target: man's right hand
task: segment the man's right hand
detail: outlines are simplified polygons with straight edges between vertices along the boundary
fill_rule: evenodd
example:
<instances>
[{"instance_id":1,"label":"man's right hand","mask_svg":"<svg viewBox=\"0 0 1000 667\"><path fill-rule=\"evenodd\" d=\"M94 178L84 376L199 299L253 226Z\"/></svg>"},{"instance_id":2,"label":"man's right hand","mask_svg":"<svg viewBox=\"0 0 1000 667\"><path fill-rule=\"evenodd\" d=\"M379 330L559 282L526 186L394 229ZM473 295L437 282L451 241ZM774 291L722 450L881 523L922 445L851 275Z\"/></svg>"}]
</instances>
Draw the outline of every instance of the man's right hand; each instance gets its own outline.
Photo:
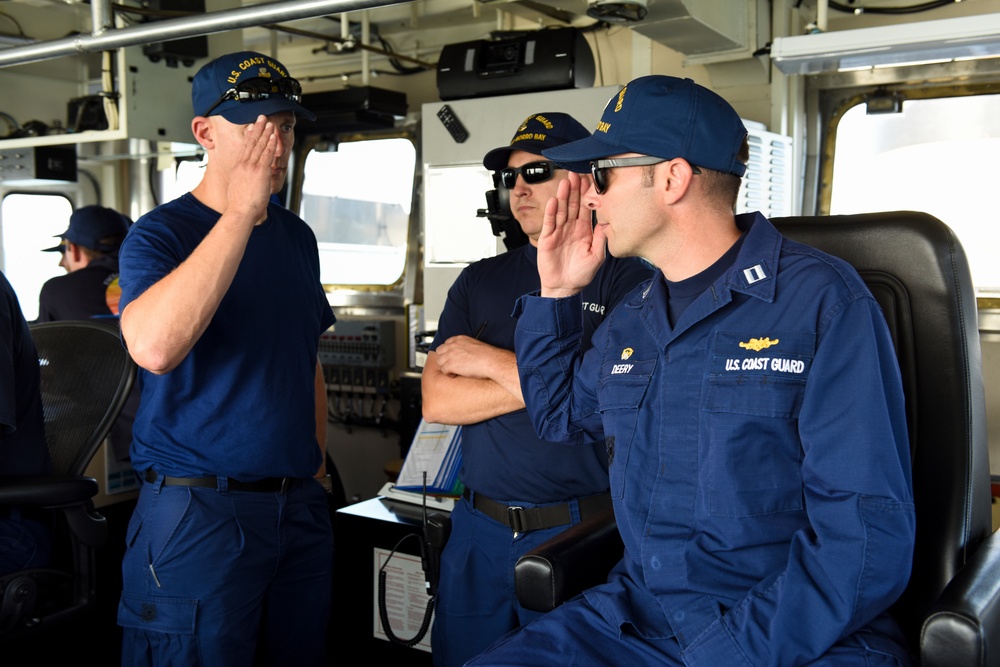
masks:
<instances>
[{"instance_id":1,"label":"man's right hand","mask_svg":"<svg viewBox=\"0 0 1000 667\"><path fill-rule=\"evenodd\" d=\"M266 215L266 209L271 193L271 173L278 145L278 136L276 126L265 116L260 114L254 123L246 126L244 132L244 142L228 176L227 205L226 212L251 218L254 224L260 222Z\"/></svg>"},{"instance_id":2,"label":"man's right hand","mask_svg":"<svg viewBox=\"0 0 1000 667\"><path fill-rule=\"evenodd\" d=\"M538 269L541 286L541 296L558 298L576 294L589 284L605 259L606 237L601 229L593 230L591 210L581 205L581 194L590 185L588 177L569 171L567 178L560 182L556 196L547 203L540 235L538 241Z\"/></svg>"}]
</instances>

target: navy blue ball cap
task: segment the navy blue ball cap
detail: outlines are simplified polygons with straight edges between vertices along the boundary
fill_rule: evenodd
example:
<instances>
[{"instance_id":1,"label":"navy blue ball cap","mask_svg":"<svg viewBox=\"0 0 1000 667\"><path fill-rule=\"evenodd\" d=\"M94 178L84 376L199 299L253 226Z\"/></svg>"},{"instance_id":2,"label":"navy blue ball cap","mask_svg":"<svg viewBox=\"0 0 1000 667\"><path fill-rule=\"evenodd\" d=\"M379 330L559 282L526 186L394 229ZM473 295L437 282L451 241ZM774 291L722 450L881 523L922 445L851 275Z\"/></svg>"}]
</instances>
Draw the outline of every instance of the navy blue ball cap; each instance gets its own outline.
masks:
<instances>
[{"instance_id":1,"label":"navy blue ball cap","mask_svg":"<svg viewBox=\"0 0 1000 667\"><path fill-rule=\"evenodd\" d=\"M746 164L738 157L748 132L735 110L720 96L688 79L662 75L648 75L633 80L609 100L596 130L587 138L543 151L543 155L566 169L583 173L589 172L590 161L632 152L667 159L683 158L693 165L742 177L746 171Z\"/></svg>"},{"instance_id":2,"label":"navy blue ball cap","mask_svg":"<svg viewBox=\"0 0 1000 667\"><path fill-rule=\"evenodd\" d=\"M527 117L518 128L509 145L491 150L484 156L483 165L491 171L497 171L507 167L509 156L512 151L519 150L542 156L544 149L551 148L591 136L590 132L579 122L568 114L559 112L533 114Z\"/></svg>"},{"instance_id":3,"label":"navy blue ball cap","mask_svg":"<svg viewBox=\"0 0 1000 667\"><path fill-rule=\"evenodd\" d=\"M275 80L291 78L283 65L275 59L257 52L245 51L221 56L203 66L194 77L192 85L192 102L195 116L212 115L220 115L231 123L246 124L254 122L259 115L267 116L279 112L290 111L309 121L315 120L315 115L296 102L282 95L275 94L257 101L228 99L212 108L227 91L236 87L242 81L257 78Z\"/></svg>"},{"instance_id":4,"label":"navy blue ball cap","mask_svg":"<svg viewBox=\"0 0 1000 667\"><path fill-rule=\"evenodd\" d=\"M129 218L113 209L94 205L77 208L70 217L69 226L66 232L56 237L83 247L104 252L112 252L117 250L121 240L125 237L132 222ZM61 243L53 247L44 249L49 252L63 251L65 246ZM117 243L111 244L101 243L101 239L117 239Z\"/></svg>"}]
</instances>

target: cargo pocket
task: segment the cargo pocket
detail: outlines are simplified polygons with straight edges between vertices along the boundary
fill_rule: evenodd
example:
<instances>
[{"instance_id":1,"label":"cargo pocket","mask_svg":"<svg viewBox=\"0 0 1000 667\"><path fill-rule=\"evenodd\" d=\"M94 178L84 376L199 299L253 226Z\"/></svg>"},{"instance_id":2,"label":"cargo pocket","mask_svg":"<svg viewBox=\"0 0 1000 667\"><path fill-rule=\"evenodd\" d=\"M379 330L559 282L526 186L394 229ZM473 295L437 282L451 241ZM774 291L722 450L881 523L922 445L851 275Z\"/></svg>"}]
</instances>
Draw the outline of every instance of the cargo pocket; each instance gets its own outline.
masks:
<instances>
[{"instance_id":1,"label":"cargo pocket","mask_svg":"<svg viewBox=\"0 0 1000 667\"><path fill-rule=\"evenodd\" d=\"M171 635L191 635L195 634L198 600L193 599L169 598L122 593L118 613L118 624L125 628Z\"/></svg>"},{"instance_id":2,"label":"cargo pocket","mask_svg":"<svg viewBox=\"0 0 1000 667\"><path fill-rule=\"evenodd\" d=\"M119 603L118 624L123 627L122 648L122 664L159 664L182 665L189 667L202 667L204 663L196 630L198 601L193 599L166 598L131 594L123 594Z\"/></svg>"}]
</instances>

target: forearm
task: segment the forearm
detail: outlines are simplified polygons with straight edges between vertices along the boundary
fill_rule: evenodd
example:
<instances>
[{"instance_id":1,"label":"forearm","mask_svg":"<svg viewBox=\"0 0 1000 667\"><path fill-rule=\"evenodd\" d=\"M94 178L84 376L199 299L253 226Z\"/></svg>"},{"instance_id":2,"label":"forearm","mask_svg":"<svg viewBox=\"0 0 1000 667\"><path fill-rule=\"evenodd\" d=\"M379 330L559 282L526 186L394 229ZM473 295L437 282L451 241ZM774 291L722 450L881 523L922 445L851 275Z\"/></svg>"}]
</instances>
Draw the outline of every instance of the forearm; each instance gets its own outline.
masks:
<instances>
[{"instance_id":1,"label":"forearm","mask_svg":"<svg viewBox=\"0 0 1000 667\"><path fill-rule=\"evenodd\" d=\"M328 418L328 406L326 385L321 364L317 361L315 377L315 401L316 435L317 442L322 455L320 466L316 474L317 477L324 477L326 473L327 434Z\"/></svg>"},{"instance_id":2,"label":"forearm","mask_svg":"<svg viewBox=\"0 0 1000 667\"><path fill-rule=\"evenodd\" d=\"M515 409L523 408L524 404L517 367L516 358L512 351L499 348L491 347L491 354L486 355L483 361L483 372L486 379L494 382L515 398L514 405L518 405Z\"/></svg>"},{"instance_id":3,"label":"forearm","mask_svg":"<svg viewBox=\"0 0 1000 667\"><path fill-rule=\"evenodd\" d=\"M558 299L541 299L537 297L522 297L514 314L519 318L515 337L518 354L519 376L528 413L539 436L553 442L579 442L586 436L590 439L603 439L603 426L596 399L600 363L581 363L579 356L582 327L580 302L578 298ZM592 340L593 348L589 353L594 354L596 349L603 349L602 329L598 328ZM531 323L524 326L526 319Z\"/></svg>"},{"instance_id":4,"label":"forearm","mask_svg":"<svg viewBox=\"0 0 1000 667\"><path fill-rule=\"evenodd\" d=\"M548 287L543 285L540 289L539 296L546 298L562 298L574 296L582 291L582 288L572 287L568 288Z\"/></svg>"},{"instance_id":5,"label":"forearm","mask_svg":"<svg viewBox=\"0 0 1000 667\"><path fill-rule=\"evenodd\" d=\"M229 288L240 263L253 224L234 216L223 215L211 231L186 260L129 304L121 314L122 332L131 354L138 365L156 374L168 373L183 360L204 332Z\"/></svg>"},{"instance_id":6,"label":"forearm","mask_svg":"<svg viewBox=\"0 0 1000 667\"><path fill-rule=\"evenodd\" d=\"M505 386L494 380L485 378L475 378L444 374L436 362L436 353L430 352L422 376L422 403L424 420L436 423L463 425L476 423L525 408L520 393L520 385L516 373L516 366L513 367L513 378L508 378L507 383L517 382L517 395L507 390Z\"/></svg>"},{"instance_id":7,"label":"forearm","mask_svg":"<svg viewBox=\"0 0 1000 667\"><path fill-rule=\"evenodd\" d=\"M896 599L905 586L912 557L913 505L888 498L850 496L841 502L840 533L820 531L819 538L804 529L792 540L788 565L782 573L753 588L724 615L698 634L698 638L685 648L686 662L693 667L711 667L732 662L731 655L744 655L750 664L792 665L812 662L838 641L867 625ZM839 512L830 508L829 516Z\"/></svg>"}]
</instances>

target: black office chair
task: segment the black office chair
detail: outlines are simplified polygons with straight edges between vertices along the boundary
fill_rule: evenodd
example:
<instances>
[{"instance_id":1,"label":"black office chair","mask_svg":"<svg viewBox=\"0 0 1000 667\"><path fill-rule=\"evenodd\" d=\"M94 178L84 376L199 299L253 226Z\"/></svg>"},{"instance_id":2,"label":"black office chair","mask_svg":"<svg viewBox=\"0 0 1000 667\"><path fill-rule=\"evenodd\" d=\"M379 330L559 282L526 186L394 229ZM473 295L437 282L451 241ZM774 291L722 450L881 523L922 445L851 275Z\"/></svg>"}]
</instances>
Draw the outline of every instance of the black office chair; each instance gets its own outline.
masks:
<instances>
[{"instance_id":1,"label":"black office chair","mask_svg":"<svg viewBox=\"0 0 1000 667\"><path fill-rule=\"evenodd\" d=\"M906 396L916 514L916 542L909 585L893 609L923 667L970 667L1000 664L1000 537L992 532L991 491L985 404L975 295L965 254L953 232L938 219L923 213L901 211L840 216L779 218L773 221L782 234L847 260L858 270L884 311L895 344ZM602 526L580 524L522 557L515 568L516 591L523 606L546 612L586 588L604 580L607 571L585 559L617 562L622 553L621 539L606 519ZM582 541L595 543L585 550Z\"/></svg>"},{"instance_id":2,"label":"black office chair","mask_svg":"<svg viewBox=\"0 0 1000 667\"><path fill-rule=\"evenodd\" d=\"M136 366L119 339L117 323L94 321L49 322L29 325L38 352L46 437L55 473L51 477L7 479L0 478L0 508L13 507L52 511L54 527L53 559L48 568L16 572L0 578L0 642L33 637L93 609L96 594L95 551L107 541L107 523L95 509L92 500L99 488L96 479L84 476L85 469L108 434L127 399L136 377Z\"/></svg>"}]
</instances>

